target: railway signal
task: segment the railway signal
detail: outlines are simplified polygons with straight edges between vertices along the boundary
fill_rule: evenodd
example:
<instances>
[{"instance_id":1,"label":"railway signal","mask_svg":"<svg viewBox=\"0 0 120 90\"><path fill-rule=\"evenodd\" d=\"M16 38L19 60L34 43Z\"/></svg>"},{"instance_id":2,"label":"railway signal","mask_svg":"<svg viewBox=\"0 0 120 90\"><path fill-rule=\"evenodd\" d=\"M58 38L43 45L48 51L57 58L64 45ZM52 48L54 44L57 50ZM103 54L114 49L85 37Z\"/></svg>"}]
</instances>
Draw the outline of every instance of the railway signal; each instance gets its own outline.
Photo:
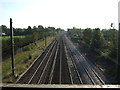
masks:
<instances>
[{"instance_id":1,"label":"railway signal","mask_svg":"<svg viewBox=\"0 0 120 90\"><path fill-rule=\"evenodd\" d=\"M13 33L12 22L12 18L10 18L10 35L11 39L10 37L11 41L11 53L12 65L12 74L15 79L14 65L14 42Z\"/></svg>"},{"instance_id":2,"label":"railway signal","mask_svg":"<svg viewBox=\"0 0 120 90\"><path fill-rule=\"evenodd\" d=\"M111 23L111 28L115 29L115 24L113 23Z\"/></svg>"}]
</instances>

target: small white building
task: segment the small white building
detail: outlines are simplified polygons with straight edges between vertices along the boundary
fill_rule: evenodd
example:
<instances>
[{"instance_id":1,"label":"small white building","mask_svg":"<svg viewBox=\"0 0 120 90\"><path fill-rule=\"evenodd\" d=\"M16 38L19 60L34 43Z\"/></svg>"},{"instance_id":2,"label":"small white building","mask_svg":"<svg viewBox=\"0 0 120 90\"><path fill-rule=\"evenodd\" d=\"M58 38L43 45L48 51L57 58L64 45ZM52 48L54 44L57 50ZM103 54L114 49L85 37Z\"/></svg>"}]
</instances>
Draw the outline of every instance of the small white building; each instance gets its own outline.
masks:
<instances>
[{"instance_id":1,"label":"small white building","mask_svg":"<svg viewBox=\"0 0 120 90\"><path fill-rule=\"evenodd\" d=\"M7 35L4 33L2 33L2 36Z\"/></svg>"}]
</instances>

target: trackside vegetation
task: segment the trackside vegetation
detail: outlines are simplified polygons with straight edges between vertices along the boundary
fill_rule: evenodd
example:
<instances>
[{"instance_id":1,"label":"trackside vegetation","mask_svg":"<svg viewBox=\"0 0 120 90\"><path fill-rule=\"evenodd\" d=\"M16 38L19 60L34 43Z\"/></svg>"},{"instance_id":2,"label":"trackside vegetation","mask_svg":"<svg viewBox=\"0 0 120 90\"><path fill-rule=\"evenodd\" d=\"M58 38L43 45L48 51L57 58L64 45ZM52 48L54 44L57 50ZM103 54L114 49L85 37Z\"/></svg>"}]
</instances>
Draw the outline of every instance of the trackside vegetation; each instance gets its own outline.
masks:
<instances>
[{"instance_id":1,"label":"trackside vegetation","mask_svg":"<svg viewBox=\"0 0 120 90\"><path fill-rule=\"evenodd\" d=\"M117 79L117 72L118 64L117 66L118 50L118 30L114 29L103 29L101 30L98 28L93 29L89 28L84 29L78 28L73 27L73 28L68 29L68 35L75 44L79 47L80 51L84 54L94 63L98 66L109 79L111 82L112 83L116 83Z\"/></svg>"},{"instance_id":2,"label":"trackside vegetation","mask_svg":"<svg viewBox=\"0 0 120 90\"><path fill-rule=\"evenodd\" d=\"M28 46L24 51L17 54L16 54L14 59L15 61L15 72L16 78L15 80L12 76L11 68L12 70L11 65L11 58L9 58L6 60L2 62L2 77L3 83L6 82L4 83L8 82L6 83L11 83L15 81L19 76L20 75L26 70L29 66L37 57L38 56L44 51L44 50L51 42L55 37L47 37L47 46L45 46L44 41L40 41L35 44L31 46Z\"/></svg>"},{"instance_id":3,"label":"trackside vegetation","mask_svg":"<svg viewBox=\"0 0 120 90\"><path fill-rule=\"evenodd\" d=\"M32 29L31 26L30 27L29 25L27 29L23 28L24 29L18 28L13 28L14 34L14 44L15 48L14 46L15 51L18 49L30 44L31 43L33 43L38 40L43 40L46 38L44 37L53 36L57 34L61 31L63 31L62 29L58 28L56 29L53 27L44 28L42 25L38 25L38 27L34 26ZM6 25L1 25L2 30L2 34L3 32L4 34L2 37L2 56L3 58L10 55L11 51L10 53L11 49L10 51L10 29L5 26Z\"/></svg>"},{"instance_id":4,"label":"trackside vegetation","mask_svg":"<svg viewBox=\"0 0 120 90\"><path fill-rule=\"evenodd\" d=\"M18 49L25 47L27 47L22 50L22 52L16 53L14 58L15 66L15 74L16 78L13 78L12 73L11 62L11 58L9 57L11 52L10 45L10 29L5 26L6 25L1 25L2 31L2 33L4 33L1 38L2 38L2 69L2 82L8 83L12 83L13 82L24 72L37 57L41 54L50 43L54 40L57 35L64 31L64 30L59 28L55 29L54 27L47 27L47 28L40 25L38 27L34 26L32 29L31 26L28 26L27 30L26 28L20 29L22 28L13 28L14 34L14 49L15 53ZM47 42L45 46L45 38Z\"/></svg>"}]
</instances>

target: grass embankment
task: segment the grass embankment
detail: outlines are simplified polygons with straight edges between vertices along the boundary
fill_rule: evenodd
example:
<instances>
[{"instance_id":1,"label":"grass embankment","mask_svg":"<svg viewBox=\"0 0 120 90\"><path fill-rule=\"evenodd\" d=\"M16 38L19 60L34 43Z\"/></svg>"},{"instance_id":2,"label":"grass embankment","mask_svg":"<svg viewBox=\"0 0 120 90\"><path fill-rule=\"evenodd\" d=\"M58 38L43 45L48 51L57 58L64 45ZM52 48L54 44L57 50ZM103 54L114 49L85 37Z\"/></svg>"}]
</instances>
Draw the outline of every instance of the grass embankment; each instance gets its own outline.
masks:
<instances>
[{"instance_id":1,"label":"grass embankment","mask_svg":"<svg viewBox=\"0 0 120 90\"><path fill-rule=\"evenodd\" d=\"M10 39L10 36L4 36L0 37L1 38L5 40ZM25 38L25 36L14 36L14 38Z\"/></svg>"},{"instance_id":2,"label":"grass embankment","mask_svg":"<svg viewBox=\"0 0 120 90\"><path fill-rule=\"evenodd\" d=\"M38 44L30 46L24 51L20 53L19 53L16 55L15 55L14 59L15 57L14 63L15 61L15 74L17 77L21 75L29 66L35 59L35 58L43 52L43 48L44 50L52 41L55 37L48 37L47 40L47 44L45 47L45 43L46 42L42 41L36 43ZM11 60L12 59L8 59L3 62L2 63L2 82L5 83L10 83L15 81L15 79L13 79L12 75Z\"/></svg>"}]
</instances>

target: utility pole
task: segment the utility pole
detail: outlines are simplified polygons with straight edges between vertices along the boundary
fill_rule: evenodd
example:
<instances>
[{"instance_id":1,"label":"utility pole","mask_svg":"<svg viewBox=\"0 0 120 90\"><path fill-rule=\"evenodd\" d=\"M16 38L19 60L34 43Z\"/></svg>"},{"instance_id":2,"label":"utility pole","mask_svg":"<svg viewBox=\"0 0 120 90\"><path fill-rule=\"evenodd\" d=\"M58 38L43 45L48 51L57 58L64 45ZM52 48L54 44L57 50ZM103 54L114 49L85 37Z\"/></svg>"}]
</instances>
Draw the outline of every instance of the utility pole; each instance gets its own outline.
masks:
<instances>
[{"instance_id":1,"label":"utility pole","mask_svg":"<svg viewBox=\"0 0 120 90\"><path fill-rule=\"evenodd\" d=\"M10 35L11 39L10 37L11 41L11 53L12 65L12 74L15 79L14 65L14 42L13 33L12 22L12 18L10 18Z\"/></svg>"},{"instance_id":2,"label":"utility pole","mask_svg":"<svg viewBox=\"0 0 120 90\"><path fill-rule=\"evenodd\" d=\"M119 25L118 38L118 71L117 69L118 73L117 71L118 77L117 75L118 84L120 84L120 23L119 21Z\"/></svg>"},{"instance_id":3,"label":"utility pole","mask_svg":"<svg viewBox=\"0 0 120 90\"><path fill-rule=\"evenodd\" d=\"M118 3L118 57L117 55L118 59L118 69L117 72L118 70L117 75L118 84L120 84L120 0Z\"/></svg>"},{"instance_id":4,"label":"utility pole","mask_svg":"<svg viewBox=\"0 0 120 90\"><path fill-rule=\"evenodd\" d=\"M45 27L45 47L47 43L46 38L46 31L47 29Z\"/></svg>"}]
</instances>

